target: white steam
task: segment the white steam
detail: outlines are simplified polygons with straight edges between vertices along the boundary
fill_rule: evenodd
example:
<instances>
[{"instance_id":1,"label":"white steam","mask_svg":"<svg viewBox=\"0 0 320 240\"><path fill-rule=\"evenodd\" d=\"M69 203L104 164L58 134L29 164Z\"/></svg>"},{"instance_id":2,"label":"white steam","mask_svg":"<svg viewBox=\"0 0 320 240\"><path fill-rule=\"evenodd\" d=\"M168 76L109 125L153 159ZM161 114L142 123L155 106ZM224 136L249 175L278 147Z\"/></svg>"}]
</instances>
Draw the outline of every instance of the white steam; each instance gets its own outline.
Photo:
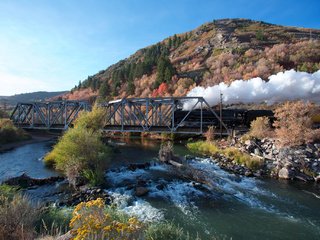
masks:
<instances>
[{"instance_id":1,"label":"white steam","mask_svg":"<svg viewBox=\"0 0 320 240\"><path fill-rule=\"evenodd\" d=\"M217 105L220 100L220 94L222 92L223 104L248 103L265 103L270 104L290 100L309 100L315 102L320 102L320 70L312 74L304 72L297 72L294 70L288 70L290 71L280 72L275 75L271 75L268 82L265 81L258 77L247 80L235 80L229 85L223 83L210 87L205 88L203 87L196 87L189 92L186 96L193 97L203 97L208 103L211 106ZM194 101L189 101L184 103L183 109L191 109L195 103Z\"/></svg>"}]
</instances>

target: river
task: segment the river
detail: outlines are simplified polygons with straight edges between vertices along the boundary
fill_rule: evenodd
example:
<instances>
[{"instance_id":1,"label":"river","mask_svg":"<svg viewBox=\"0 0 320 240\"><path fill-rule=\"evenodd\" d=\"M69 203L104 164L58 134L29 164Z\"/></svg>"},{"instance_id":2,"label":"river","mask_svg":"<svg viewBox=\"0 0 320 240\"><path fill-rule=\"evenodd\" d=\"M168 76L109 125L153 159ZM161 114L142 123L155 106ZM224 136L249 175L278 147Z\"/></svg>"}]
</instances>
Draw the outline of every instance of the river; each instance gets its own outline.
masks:
<instances>
[{"instance_id":1,"label":"river","mask_svg":"<svg viewBox=\"0 0 320 240\"><path fill-rule=\"evenodd\" d=\"M159 221L165 219L174 222L189 231L194 238L197 234L203 239L320 239L320 194L314 185L295 182L280 181L267 179L263 180L238 176L227 172L217 167L211 159L195 158L188 163L195 167L206 171L214 184L213 187L208 187L176 177L169 166L157 164L156 159L160 144L154 141L142 141L138 139L118 146L118 151L109 170L105 175L109 186L107 190L114 198L119 208L128 213L133 214L144 221ZM25 145L5 153L0 154L0 177L1 181L11 176L16 176L24 172L33 177L46 177L58 174L45 168L41 159L51 146L48 142ZM134 187L137 182L143 182L150 191L145 197L136 197L134 193ZM144 169L130 170L124 165L130 163L141 163L150 162L151 166ZM188 154L187 149L178 143L175 147L175 152L181 155Z\"/></svg>"}]
</instances>

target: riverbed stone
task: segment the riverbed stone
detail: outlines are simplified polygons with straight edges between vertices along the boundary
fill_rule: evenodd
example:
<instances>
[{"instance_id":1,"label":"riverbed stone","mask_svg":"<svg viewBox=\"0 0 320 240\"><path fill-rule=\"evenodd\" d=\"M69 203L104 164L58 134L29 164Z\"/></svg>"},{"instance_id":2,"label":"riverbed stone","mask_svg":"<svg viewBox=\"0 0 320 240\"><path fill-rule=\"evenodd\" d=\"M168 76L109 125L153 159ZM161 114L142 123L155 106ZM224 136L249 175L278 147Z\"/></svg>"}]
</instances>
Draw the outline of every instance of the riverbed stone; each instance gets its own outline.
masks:
<instances>
[{"instance_id":1,"label":"riverbed stone","mask_svg":"<svg viewBox=\"0 0 320 240\"><path fill-rule=\"evenodd\" d=\"M138 197L140 197L145 195L150 191L145 187L136 187L135 191L135 195Z\"/></svg>"},{"instance_id":2,"label":"riverbed stone","mask_svg":"<svg viewBox=\"0 0 320 240\"><path fill-rule=\"evenodd\" d=\"M278 174L278 178L281 179L292 179L294 176L294 172L292 170L285 167L281 168Z\"/></svg>"}]
</instances>

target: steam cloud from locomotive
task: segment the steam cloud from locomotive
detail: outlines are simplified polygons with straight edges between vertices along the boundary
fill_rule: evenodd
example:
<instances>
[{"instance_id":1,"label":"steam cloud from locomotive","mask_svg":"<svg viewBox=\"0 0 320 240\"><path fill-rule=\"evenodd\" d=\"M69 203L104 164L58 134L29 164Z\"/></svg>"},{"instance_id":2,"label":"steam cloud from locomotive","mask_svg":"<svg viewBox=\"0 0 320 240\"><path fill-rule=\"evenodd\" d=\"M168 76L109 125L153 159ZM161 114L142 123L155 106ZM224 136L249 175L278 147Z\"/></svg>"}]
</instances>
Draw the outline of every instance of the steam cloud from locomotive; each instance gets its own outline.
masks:
<instances>
[{"instance_id":1,"label":"steam cloud from locomotive","mask_svg":"<svg viewBox=\"0 0 320 240\"><path fill-rule=\"evenodd\" d=\"M203 87L194 87L186 96L204 97L210 106L217 105L220 101L220 93L222 93L223 104L250 103L266 103L270 105L274 103L290 100L307 100L320 103L320 70L312 74L305 72L298 72L294 70L288 70L290 71L280 72L269 77L269 81L267 82L258 77L247 80L237 80L228 85L224 83L210 87L205 88ZM194 106L195 102L191 101L186 101L183 106L183 110L190 110Z\"/></svg>"}]
</instances>

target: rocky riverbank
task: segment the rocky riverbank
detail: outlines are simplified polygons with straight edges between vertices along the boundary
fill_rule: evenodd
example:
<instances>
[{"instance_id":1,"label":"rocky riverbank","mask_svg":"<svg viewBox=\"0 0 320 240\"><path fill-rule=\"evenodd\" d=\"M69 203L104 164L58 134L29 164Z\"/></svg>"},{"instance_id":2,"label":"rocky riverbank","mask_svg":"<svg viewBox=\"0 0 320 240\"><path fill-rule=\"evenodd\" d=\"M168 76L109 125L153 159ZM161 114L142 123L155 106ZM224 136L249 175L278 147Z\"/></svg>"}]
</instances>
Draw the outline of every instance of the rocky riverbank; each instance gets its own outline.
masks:
<instances>
[{"instance_id":1,"label":"rocky riverbank","mask_svg":"<svg viewBox=\"0 0 320 240\"><path fill-rule=\"evenodd\" d=\"M308 144L297 147L279 147L274 139L267 139L257 140L258 139L234 142L230 145L237 148L241 151L248 153L253 157L261 159L261 164L259 168L255 169L250 169L243 164L239 164L231 160L222 154L218 154L214 161L223 169L234 172L241 175L261 177L268 177L291 180L298 180L306 182L320 182L320 144L317 143L313 144Z\"/></svg>"}]
</instances>

